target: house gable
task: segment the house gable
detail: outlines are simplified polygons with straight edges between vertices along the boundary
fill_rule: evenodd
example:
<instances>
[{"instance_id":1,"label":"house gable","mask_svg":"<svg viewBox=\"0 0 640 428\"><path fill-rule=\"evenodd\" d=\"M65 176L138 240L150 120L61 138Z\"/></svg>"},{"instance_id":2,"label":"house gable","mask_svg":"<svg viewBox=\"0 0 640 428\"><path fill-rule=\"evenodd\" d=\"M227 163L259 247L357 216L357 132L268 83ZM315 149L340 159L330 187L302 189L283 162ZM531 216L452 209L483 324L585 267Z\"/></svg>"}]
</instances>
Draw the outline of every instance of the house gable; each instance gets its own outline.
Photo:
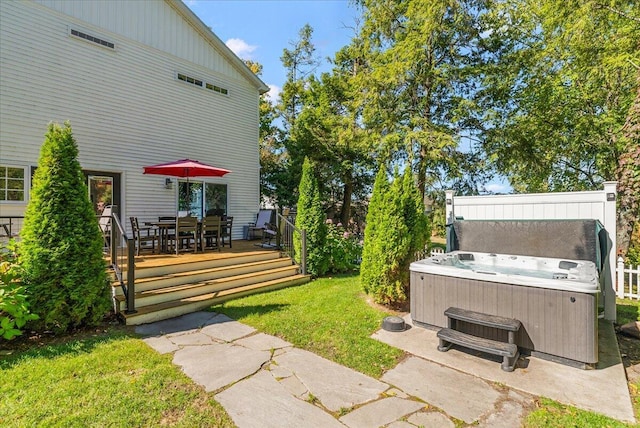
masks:
<instances>
[{"instance_id":1,"label":"house gable","mask_svg":"<svg viewBox=\"0 0 640 428\"><path fill-rule=\"evenodd\" d=\"M245 80L263 93L269 88L248 69L244 63L180 0L136 1L74 1L36 0L37 3L91 25L159 50L233 79Z\"/></svg>"}]
</instances>

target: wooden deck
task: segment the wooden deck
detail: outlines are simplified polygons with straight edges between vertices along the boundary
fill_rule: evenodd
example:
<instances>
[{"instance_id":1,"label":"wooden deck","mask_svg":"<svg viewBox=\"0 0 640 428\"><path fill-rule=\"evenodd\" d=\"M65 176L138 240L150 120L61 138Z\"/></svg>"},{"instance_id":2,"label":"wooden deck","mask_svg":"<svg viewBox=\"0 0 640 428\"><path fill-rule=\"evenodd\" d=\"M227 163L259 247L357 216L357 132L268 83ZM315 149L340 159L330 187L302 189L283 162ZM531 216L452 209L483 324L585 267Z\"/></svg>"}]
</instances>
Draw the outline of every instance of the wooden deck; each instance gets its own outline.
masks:
<instances>
[{"instance_id":1,"label":"wooden deck","mask_svg":"<svg viewBox=\"0 0 640 428\"><path fill-rule=\"evenodd\" d=\"M185 263L190 263L199 261L210 260L223 259L235 257L239 254L258 254L266 252L278 252L278 249L265 246L263 247L260 240L233 240L231 249L227 246L221 248L221 251L213 250L199 251L195 253L191 251L182 251L177 255L174 253L153 253L149 251L143 251L140 255L135 257L136 264L136 268L144 268Z\"/></svg>"},{"instance_id":2,"label":"wooden deck","mask_svg":"<svg viewBox=\"0 0 640 428\"><path fill-rule=\"evenodd\" d=\"M226 300L254 293L305 283L311 279L308 275L302 275L298 266L286 255L279 250L261 246L259 241L233 240L233 248L225 247L220 251L212 250L204 252L182 252L178 255L144 253L135 258L135 313L125 313L126 305L124 294L118 284L113 286L114 307L127 324L141 324L170 318L203 309Z\"/></svg>"}]
</instances>

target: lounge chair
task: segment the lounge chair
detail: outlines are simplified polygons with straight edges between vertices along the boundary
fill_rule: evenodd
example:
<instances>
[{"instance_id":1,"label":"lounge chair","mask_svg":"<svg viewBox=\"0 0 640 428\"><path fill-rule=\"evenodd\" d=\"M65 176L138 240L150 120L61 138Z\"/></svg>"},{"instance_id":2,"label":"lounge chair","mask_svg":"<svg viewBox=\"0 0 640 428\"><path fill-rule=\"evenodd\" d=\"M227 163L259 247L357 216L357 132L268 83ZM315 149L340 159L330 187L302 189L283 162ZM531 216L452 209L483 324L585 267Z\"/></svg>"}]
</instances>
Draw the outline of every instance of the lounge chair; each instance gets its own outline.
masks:
<instances>
[{"instance_id":1,"label":"lounge chair","mask_svg":"<svg viewBox=\"0 0 640 428\"><path fill-rule=\"evenodd\" d=\"M264 231L267 223L273 223L272 217L273 219L274 210L270 209L264 209L260 210L257 216L256 222L249 225L247 239L263 238L264 236L263 230ZM259 235L255 232L260 232Z\"/></svg>"}]
</instances>

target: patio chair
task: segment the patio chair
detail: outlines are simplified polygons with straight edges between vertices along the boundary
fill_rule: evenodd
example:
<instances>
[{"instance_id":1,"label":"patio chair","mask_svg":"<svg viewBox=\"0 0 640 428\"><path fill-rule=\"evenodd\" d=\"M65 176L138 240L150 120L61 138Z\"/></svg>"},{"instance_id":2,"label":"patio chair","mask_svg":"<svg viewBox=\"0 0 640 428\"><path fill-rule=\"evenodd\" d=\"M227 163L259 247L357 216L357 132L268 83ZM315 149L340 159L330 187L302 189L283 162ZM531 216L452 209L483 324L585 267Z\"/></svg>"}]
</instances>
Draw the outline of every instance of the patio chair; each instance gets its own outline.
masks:
<instances>
[{"instance_id":1,"label":"patio chair","mask_svg":"<svg viewBox=\"0 0 640 428\"><path fill-rule=\"evenodd\" d=\"M270 209L261 209L257 215L256 223L250 223L248 229L248 235L247 239L256 239L256 232L260 230L260 237L264 237L264 232L266 223L272 223L272 219L274 210Z\"/></svg>"},{"instance_id":2,"label":"patio chair","mask_svg":"<svg viewBox=\"0 0 640 428\"><path fill-rule=\"evenodd\" d=\"M198 241L198 220L196 217L187 216L185 217L177 217L175 236L176 252L177 255L181 246L188 249L192 239L194 242L193 251L197 253Z\"/></svg>"},{"instance_id":3,"label":"patio chair","mask_svg":"<svg viewBox=\"0 0 640 428\"><path fill-rule=\"evenodd\" d=\"M231 236L232 234L233 216L230 216L221 222L221 227L220 231L221 243L222 247L226 246L225 239L228 238L228 242L229 248L232 248L232 240Z\"/></svg>"},{"instance_id":4,"label":"patio chair","mask_svg":"<svg viewBox=\"0 0 640 428\"><path fill-rule=\"evenodd\" d=\"M111 239L111 223L112 219L111 218L113 209L111 205L107 205L103 210L99 218L99 226L103 236L104 244L104 248L109 248Z\"/></svg>"},{"instance_id":5,"label":"patio chair","mask_svg":"<svg viewBox=\"0 0 640 428\"><path fill-rule=\"evenodd\" d=\"M220 252L221 224L221 218L218 216L207 216L202 220L200 242L203 252L205 249L212 248L210 249L217 248Z\"/></svg>"},{"instance_id":6,"label":"patio chair","mask_svg":"<svg viewBox=\"0 0 640 428\"><path fill-rule=\"evenodd\" d=\"M277 238L278 234L278 229L276 225L271 223L266 223L262 233L263 234L262 238L261 247L271 247L275 248L277 244L272 244L272 240Z\"/></svg>"},{"instance_id":7,"label":"patio chair","mask_svg":"<svg viewBox=\"0 0 640 428\"><path fill-rule=\"evenodd\" d=\"M157 229L152 227L140 227L137 217L132 216L130 219L134 239L136 246L136 256L140 255L141 250L150 248L146 244L151 243L151 248L152 252L156 252L155 251L156 242L159 242L158 236Z\"/></svg>"}]
</instances>

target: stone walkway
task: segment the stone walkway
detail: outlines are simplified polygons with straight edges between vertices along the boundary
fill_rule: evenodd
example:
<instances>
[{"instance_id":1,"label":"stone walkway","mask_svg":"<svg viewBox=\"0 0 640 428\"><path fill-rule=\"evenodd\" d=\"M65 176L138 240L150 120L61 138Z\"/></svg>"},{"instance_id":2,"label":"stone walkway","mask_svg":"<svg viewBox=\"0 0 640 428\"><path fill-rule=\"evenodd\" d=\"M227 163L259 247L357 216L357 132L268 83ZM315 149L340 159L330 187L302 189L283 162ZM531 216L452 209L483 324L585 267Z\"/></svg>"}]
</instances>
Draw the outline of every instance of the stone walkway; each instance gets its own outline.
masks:
<instances>
[{"instance_id":1,"label":"stone walkway","mask_svg":"<svg viewBox=\"0 0 640 428\"><path fill-rule=\"evenodd\" d=\"M177 318L136 327L136 332L146 336L145 342L161 354L173 353L173 361L190 377L213 395L240 428L259 427L384 427L454 427L456 422L484 427L519 427L523 416L534 406L532 396L508 388L412 355L377 380L298 348L276 337L261 333L224 315L208 312L198 312Z\"/></svg>"}]
</instances>

